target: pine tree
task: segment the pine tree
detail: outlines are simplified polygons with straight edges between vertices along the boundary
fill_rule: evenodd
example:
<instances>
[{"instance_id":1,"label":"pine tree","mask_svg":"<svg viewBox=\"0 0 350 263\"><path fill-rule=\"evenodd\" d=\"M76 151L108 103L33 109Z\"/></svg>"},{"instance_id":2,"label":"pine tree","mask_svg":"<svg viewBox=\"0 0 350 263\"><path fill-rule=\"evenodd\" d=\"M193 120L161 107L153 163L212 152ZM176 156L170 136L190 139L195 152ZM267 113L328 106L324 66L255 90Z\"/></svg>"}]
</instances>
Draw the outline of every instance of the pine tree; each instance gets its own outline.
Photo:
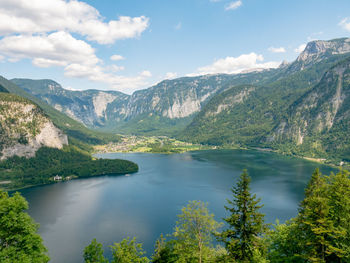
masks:
<instances>
[{"instance_id":1,"label":"pine tree","mask_svg":"<svg viewBox=\"0 0 350 263\"><path fill-rule=\"evenodd\" d=\"M250 192L250 178L246 170L244 170L236 186L232 188L233 200L227 200L230 206L225 206L225 209L230 212L230 216L224 219L230 227L218 235L218 240L224 243L229 254L232 259L242 262L254 262L257 252L263 253L263 243L260 236L267 230L267 226L264 223L264 214L260 213L259 210L263 205L259 205L260 199L257 199L255 193L253 196Z\"/></svg>"},{"instance_id":2,"label":"pine tree","mask_svg":"<svg viewBox=\"0 0 350 263\"><path fill-rule=\"evenodd\" d=\"M301 204L297 221L300 231L300 239L304 244L305 248L305 252L302 256L308 261L321 263L326 262L326 255L330 253L329 249L331 245L329 241L330 237L334 231L333 223L329 216L330 208L328 200L326 179L322 175L318 169L316 169L305 191L305 197Z\"/></svg>"},{"instance_id":3,"label":"pine tree","mask_svg":"<svg viewBox=\"0 0 350 263\"><path fill-rule=\"evenodd\" d=\"M329 245L327 251L326 262L350 262L350 183L349 172L345 171L342 171L336 174L331 174L328 179L328 188L326 194L329 200L329 205L330 209L329 213L329 217L333 224L333 232L329 236Z\"/></svg>"}]
</instances>

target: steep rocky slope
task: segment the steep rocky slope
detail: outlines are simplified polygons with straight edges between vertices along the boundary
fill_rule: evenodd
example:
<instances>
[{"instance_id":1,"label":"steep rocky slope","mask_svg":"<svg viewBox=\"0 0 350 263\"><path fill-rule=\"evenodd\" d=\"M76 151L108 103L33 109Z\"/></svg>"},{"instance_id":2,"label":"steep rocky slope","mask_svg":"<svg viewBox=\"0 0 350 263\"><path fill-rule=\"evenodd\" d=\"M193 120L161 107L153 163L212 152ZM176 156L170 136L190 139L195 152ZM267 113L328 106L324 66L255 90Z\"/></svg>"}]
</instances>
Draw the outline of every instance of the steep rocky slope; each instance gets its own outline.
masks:
<instances>
[{"instance_id":1,"label":"steep rocky slope","mask_svg":"<svg viewBox=\"0 0 350 263\"><path fill-rule=\"evenodd\" d=\"M12 79L11 81L29 93L39 98L56 109L64 113L70 117L85 124L87 126L94 127L98 127L102 125L107 121L108 117L106 114L107 108L111 102L116 102L122 109L122 105L128 100L129 96L125 94L115 91L100 91L96 90L78 91L67 90L62 88L61 85L54 81L50 80Z\"/></svg>"},{"instance_id":2,"label":"steep rocky slope","mask_svg":"<svg viewBox=\"0 0 350 263\"><path fill-rule=\"evenodd\" d=\"M44 146L53 148L62 149L64 145L68 144L67 136L61 130L57 128L38 106L28 100L12 94L0 92L0 160L6 159L15 155L27 157L33 157L38 149Z\"/></svg>"},{"instance_id":3,"label":"steep rocky slope","mask_svg":"<svg viewBox=\"0 0 350 263\"><path fill-rule=\"evenodd\" d=\"M120 137L113 134L104 133L93 131L84 126L82 123L75 120L57 110L48 104L44 101L32 95L5 78L0 76L0 85L5 88L9 92L15 94L23 98L25 98L33 102L41 108L45 113L51 119L55 125L66 133L69 137L70 144L74 144L81 148L84 147L86 151L88 147L87 144L101 144L119 140Z\"/></svg>"},{"instance_id":4,"label":"steep rocky slope","mask_svg":"<svg viewBox=\"0 0 350 263\"><path fill-rule=\"evenodd\" d=\"M235 86L213 97L209 102L185 129L180 136L181 139L208 144L221 145L266 146L270 147L273 146L284 151L281 145L287 145L285 139L288 134L292 134L300 139L303 138L302 129L300 137L298 134L300 128L285 128L283 135L277 135L274 131L276 126L283 125L277 129L283 130L286 117L291 108L299 99L312 90L315 85L320 82L325 73L332 67L340 61L350 56L350 53L343 53L346 51L350 52L349 39L341 39L339 40L331 40L329 46L325 41L318 41L310 42L305 49L300 55L297 60L292 63L283 65L280 72L275 75L273 81L262 83L265 85L243 86ZM329 112L330 116L327 115L321 125L328 127L334 120L332 116ZM302 66L305 67L294 72L301 61L309 61ZM320 54L312 47L320 45L321 42L325 48L319 50ZM334 99L337 106L342 101L341 97ZM322 105L318 105L317 109L322 108ZM304 114L302 109L300 116ZM278 147L276 141L280 141ZM334 43L338 44L335 48ZM273 132L275 137L271 136ZM328 45L331 49L327 49ZM306 148L302 151L306 152Z\"/></svg>"},{"instance_id":5,"label":"steep rocky slope","mask_svg":"<svg viewBox=\"0 0 350 263\"><path fill-rule=\"evenodd\" d=\"M132 173L138 171L138 166L134 163L129 161L113 159L115 160L93 159L89 153L89 143L91 139L96 139L90 135L96 136L96 133L90 132L85 133L84 129L72 130L68 127L71 125L77 127L75 121L70 119L61 113L57 112L49 106L39 101L43 108L30 100L8 92L0 92L0 189L11 190L36 185L51 183L53 180L53 176L60 175L64 179L69 179L81 177L97 176L107 174L119 174ZM0 78L1 87L6 91L14 91L28 95L6 79ZM56 126L56 122L65 127L70 132L74 132L72 136L67 135L61 129ZM49 116L54 116L55 122ZM101 141L105 139L95 138Z\"/></svg>"},{"instance_id":6,"label":"steep rocky slope","mask_svg":"<svg viewBox=\"0 0 350 263\"><path fill-rule=\"evenodd\" d=\"M132 95L128 95L113 91L99 91L95 90L79 91L72 91L63 89L58 83L50 80L41 80L13 79L11 81L29 93L46 102L60 111L92 128L101 128L111 131L141 133L149 131L154 131L160 133L173 128L179 130L182 124L187 123L194 117L209 100L212 96L232 86L241 84L252 83L259 83L267 80L276 75L279 70L267 70L260 72L254 72L242 74L230 75L224 74L182 78L171 80L165 80L154 86L147 89L134 92Z\"/></svg>"},{"instance_id":7,"label":"steep rocky slope","mask_svg":"<svg viewBox=\"0 0 350 263\"><path fill-rule=\"evenodd\" d=\"M305 151L315 155L324 155L328 152L334 153L346 159L350 160L350 141L348 134L350 130L350 58L349 58L337 64L326 72L320 82L312 89L292 104L287 113L287 117L279 123L267 140L276 144L276 147L281 147L285 150L288 146L292 151Z\"/></svg>"}]
</instances>

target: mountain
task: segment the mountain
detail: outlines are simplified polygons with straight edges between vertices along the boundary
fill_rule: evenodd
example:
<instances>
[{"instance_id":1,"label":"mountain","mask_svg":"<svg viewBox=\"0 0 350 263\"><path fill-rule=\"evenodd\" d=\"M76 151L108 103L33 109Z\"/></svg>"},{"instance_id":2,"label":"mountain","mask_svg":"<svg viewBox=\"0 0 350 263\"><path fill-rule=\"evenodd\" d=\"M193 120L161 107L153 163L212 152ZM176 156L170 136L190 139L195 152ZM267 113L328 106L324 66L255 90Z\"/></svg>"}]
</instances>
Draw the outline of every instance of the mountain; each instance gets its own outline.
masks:
<instances>
[{"instance_id":1,"label":"mountain","mask_svg":"<svg viewBox=\"0 0 350 263\"><path fill-rule=\"evenodd\" d=\"M165 80L147 89L134 92L131 96L119 92L91 90L85 91L70 91L63 89L58 83L48 80L37 80L15 79L13 81L37 99L48 103L60 111L72 116L88 127L119 133L169 135L192 142L216 145L235 145L261 147L271 147L284 151L283 146L290 145L293 152L313 153L307 143L302 143L303 147L294 148L295 129L300 128L289 124L294 120L293 107L302 98L323 82L324 76L335 65L350 56L350 38L342 38L325 41L321 40L309 42L295 61L282 63L279 68L267 70L256 70L239 74L221 74L179 78L171 80ZM318 155L326 154L335 151L323 146L317 151ZM326 144L328 140L324 139L321 144ZM304 134L314 134L306 130ZM281 128L285 123L285 128Z\"/></svg>"},{"instance_id":2,"label":"mountain","mask_svg":"<svg viewBox=\"0 0 350 263\"><path fill-rule=\"evenodd\" d=\"M309 42L304 50L298 57L293 66L288 69L295 72L302 70L307 67L311 65L321 61L329 58L335 55L338 55L348 53L350 49L350 38L340 38L326 41L322 40L317 40Z\"/></svg>"},{"instance_id":3,"label":"mountain","mask_svg":"<svg viewBox=\"0 0 350 263\"><path fill-rule=\"evenodd\" d=\"M92 128L96 128L107 131L130 133L155 134L172 134L184 128L209 100L214 95L234 85L249 83L256 83L265 81L276 75L279 70L263 70L265 71L233 75L223 74L180 78L172 80L165 80L156 85L144 90L136 91L132 95L128 95L114 91L100 91L96 90L78 91L72 91L64 89L57 83L51 80L42 80L12 79L11 81L24 90L39 99L47 103L56 109L79 121L88 127Z\"/></svg>"},{"instance_id":4,"label":"mountain","mask_svg":"<svg viewBox=\"0 0 350 263\"><path fill-rule=\"evenodd\" d=\"M7 91L17 95L21 97L26 98L31 101L38 105L53 122L56 126L65 132L69 137L70 144L75 144L86 149L89 147L85 144L101 144L106 143L110 141L114 141L119 140L119 136L111 134L93 131L89 129L79 122L75 120L55 109L45 102L30 94L10 81L5 78L0 76L0 86L4 88Z\"/></svg>"},{"instance_id":5,"label":"mountain","mask_svg":"<svg viewBox=\"0 0 350 263\"><path fill-rule=\"evenodd\" d=\"M279 136L276 130L286 122L293 106L302 98L314 89L315 85L320 85L331 68L341 61L350 56L349 39L339 39L328 41L315 41L308 43L305 49L295 61L289 64L285 64L273 78L271 82L266 82L252 85L234 86L220 94L215 95L179 136L181 139L199 143L218 145L231 145L275 147L277 149L282 149L282 145L287 145L284 140L287 135L293 133L294 137L296 127L285 129ZM339 118L344 118L344 114L341 114ZM303 111L298 114L303 116Z\"/></svg>"},{"instance_id":6,"label":"mountain","mask_svg":"<svg viewBox=\"0 0 350 263\"><path fill-rule=\"evenodd\" d=\"M29 100L31 96L4 78L0 78L0 88L4 92L0 92L0 188L8 190L43 184L52 183L54 176L59 175L62 180L66 180L81 177L85 177L109 174L119 174L132 173L138 170L137 164L129 161L117 160L93 159L89 153L90 149L88 143L103 142L109 137L104 134L92 132L80 124L35 98L39 103ZM29 98L24 98L11 92L21 93ZM65 128L62 130L56 123Z\"/></svg>"},{"instance_id":7,"label":"mountain","mask_svg":"<svg viewBox=\"0 0 350 263\"><path fill-rule=\"evenodd\" d=\"M319 83L292 104L287 112L287 117L280 121L267 140L273 143L275 147L279 147L285 150L289 147L289 152L294 153L307 153L313 156L325 156L330 153L350 162L350 140L348 136L350 128L350 58L347 58L334 66L327 71Z\"/></svg>"},{"instance_id":8,"label":"mountain","mask_svg":"<svg viewBox=\"0 0 350 263\"><path fill-rule=\"evenodd\" d=\"M62 88L60 84L52 80L11 79L12 82L27 92L45 102L61 112L78 121L83 123L87 126L94 127L99 127L105 122L107 117L106 114L107 107L112 101L119 105L129 98L128 95L115 91L100 91L96 90L78 91L67 90Z\"/></svg>"},{"instance_id":9,"label":"mountain","mask_svg":"<svg viewBox=\"0 0 350 263\"><path fill-rule=\"evenodd\" d=\"M68 145L67 135L64 134L62 130L58 129L37 105L28 100L12 94L0 92L0 160L6 159L15 155L27 157L34 157L37 150L44 146L53 148L62 149L64 145Z\"/></svg>"}]
</instances>

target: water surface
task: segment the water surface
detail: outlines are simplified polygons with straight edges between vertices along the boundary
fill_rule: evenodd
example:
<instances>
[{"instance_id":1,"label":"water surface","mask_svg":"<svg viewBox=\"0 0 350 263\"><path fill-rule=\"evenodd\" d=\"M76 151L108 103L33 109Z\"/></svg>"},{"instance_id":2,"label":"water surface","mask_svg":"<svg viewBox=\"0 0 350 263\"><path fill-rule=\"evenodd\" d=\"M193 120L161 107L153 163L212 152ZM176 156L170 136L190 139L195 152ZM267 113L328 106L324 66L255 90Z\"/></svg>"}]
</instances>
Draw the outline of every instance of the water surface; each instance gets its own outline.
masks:
<instances>
[{"instance_id":1,"label":"water surface","mask_svg":"<svg viewBox=\"0 0 350 263\"><path fill-rule=\"evenodd\" d=\"M242 170L247 169L252 179L252 191L261 198L264 206L262 210L266 215L266 222L275 222L276 218L282 222L296 215L299 202L303 199L304 188L315 168L320 167L323 173L329 173L331 168L301 159L287 157L267 152L235 150L218 150L214 151L204 151L170 155L135 153L124 154L118 153L96 155L103 158L121 158L136 162L139 166L139 172L130 176L107 176L76 180L22 190L30 205L29 213L41 225L40 232L49 251L52 262L82 262L82 253L84 248L94 238L103 243L108 256L110 256L108 246L128 236L136 236L139 241L144 243L144 247L149 254L153 252L154 243L161 233L171 233L178 214L183 206L190 200L201 200L209 203L209 210L215 214L217 220L221 220L226 214L224 207L227 198L231 198L230 188L234 185Z\"/></svg>"}]
</instances>

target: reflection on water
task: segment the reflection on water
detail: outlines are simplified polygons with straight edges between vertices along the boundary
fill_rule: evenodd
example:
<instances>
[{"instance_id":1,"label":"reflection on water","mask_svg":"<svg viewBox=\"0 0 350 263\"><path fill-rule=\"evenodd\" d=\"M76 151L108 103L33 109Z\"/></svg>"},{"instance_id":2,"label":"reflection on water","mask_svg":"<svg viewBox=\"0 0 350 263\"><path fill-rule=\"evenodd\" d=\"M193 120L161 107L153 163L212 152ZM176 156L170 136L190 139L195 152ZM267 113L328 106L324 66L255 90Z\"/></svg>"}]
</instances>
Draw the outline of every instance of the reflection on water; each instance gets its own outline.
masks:
<instances>
[{"instance_id":1,"label":"reflection on water","mask_svg":"<svg viewBox=\"0 0 350 263\"><path fill-rule=\"evenodd\" d=\"M304 160L277 155L273 153L252 151L230 150L204 151L170 155L133 153L135 154L104 154L98 156L105 158L121 158L130 160L139 164L140 169L138 173L128 177L122 176L107 176L76 180L23 190L22 192L30 204L29 212L40 225L40 233L43 237L53 262L82 262L82 252L84 248L94 238L103 243L108 252L107 246L119 241L126 236L136 236L139 241L144 243L144 248L151 254L155 241L161 233L171 233L180 210L189 200L201 200L209 203L209 209L216 215L217 221L226 216L224 208L226 198L231 198L230 189L243 169L247 169L252 178L252 190L264 203L263 211L268 222L274 222L278 217L282 222L296 215L298 204L303 199L303 190L314 169L319 165ZM322 165L321 170L325 173L329 173L331 169Z\"/></svg>"}]
</instances>

